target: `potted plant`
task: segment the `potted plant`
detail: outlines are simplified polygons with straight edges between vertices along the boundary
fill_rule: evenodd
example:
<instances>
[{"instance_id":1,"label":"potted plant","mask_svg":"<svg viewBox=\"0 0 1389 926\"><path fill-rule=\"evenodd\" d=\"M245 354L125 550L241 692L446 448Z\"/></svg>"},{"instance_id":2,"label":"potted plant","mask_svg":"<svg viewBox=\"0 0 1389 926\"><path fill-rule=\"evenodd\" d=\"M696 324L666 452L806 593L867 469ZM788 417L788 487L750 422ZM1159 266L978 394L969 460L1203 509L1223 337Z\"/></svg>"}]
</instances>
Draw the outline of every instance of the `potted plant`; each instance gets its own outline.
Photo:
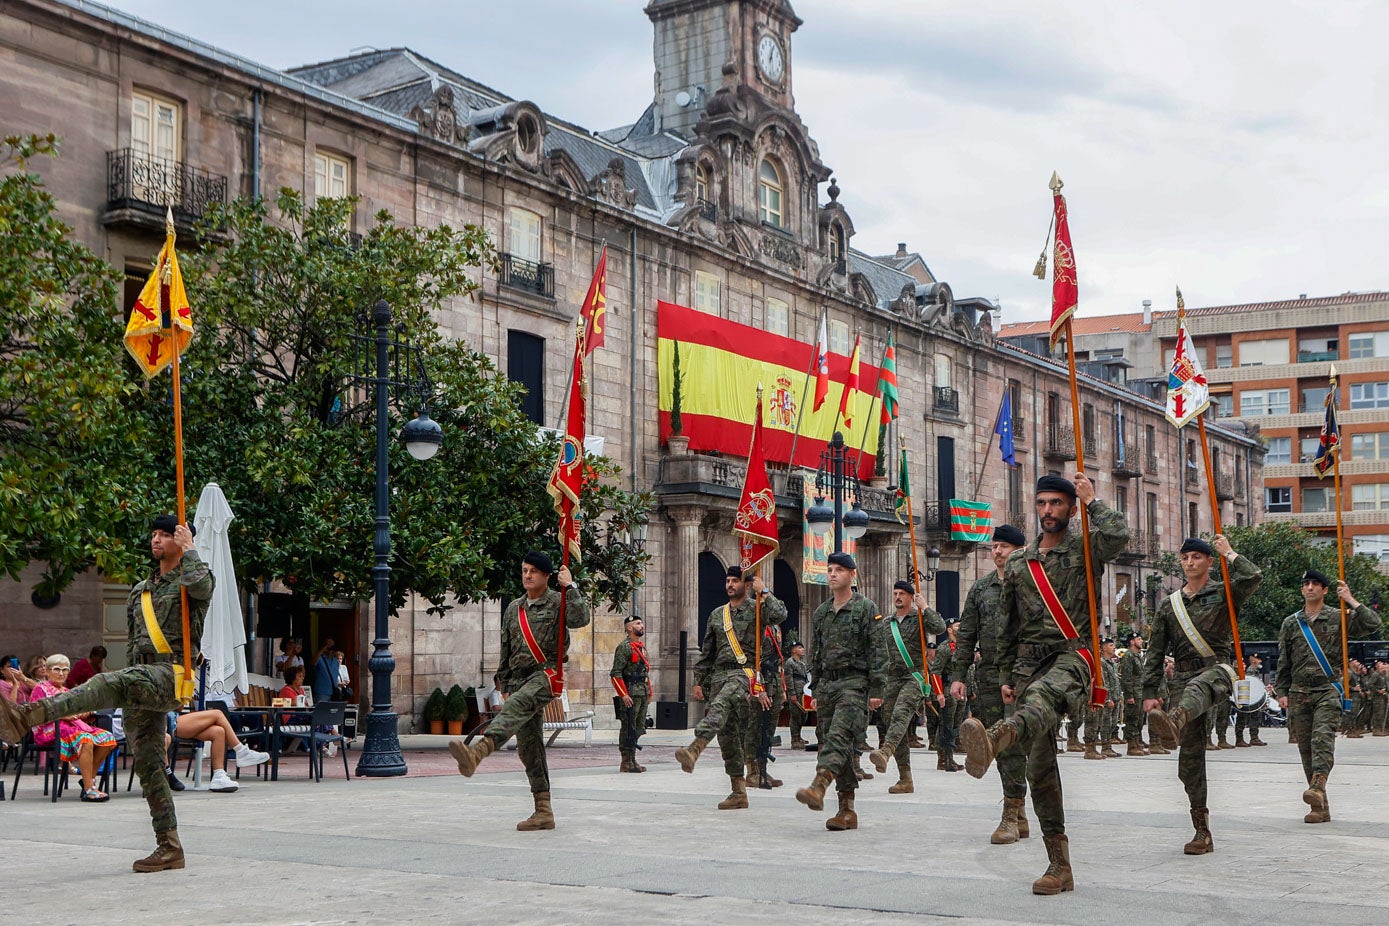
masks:
<instances>
[{"instance_id":1,"label":"potted plant","mask_svg":"<svg viewBox=\"0 0 1389 926\"><path fill-rule=\"evenodd\" d=\"M673 349L672 401L670 415L670 423L671 431L667 438L667 445L671 455L684 455L688 452L689 438L683 435L682 404L683 380L680 361L680 342L674 341Z\"/></svg>"},{"instance_id":2,"label":"potted plant","mask_svg":"<svg viewBox=\"0 0 1389 926\"><path fill-rule=\"evenodd\" d=\"M444 700L443 716L447 727L447 733L451 736L458 736L462 735L463 722L468 713L467 698L464 690L456 684L451 687Z\"/></svg>"},{"instance_id":3,"label":"potted plant","mask_svg":"<svg viewBox=\"0 0 1389 926\"><path fill-rule=\"evenodd\" d=\"M429 733L439 735L444 733L444 723L445 695L441 688L435 688L427 700L424 709L424 715L429 725Z\"/></svg>"}]
</instances>

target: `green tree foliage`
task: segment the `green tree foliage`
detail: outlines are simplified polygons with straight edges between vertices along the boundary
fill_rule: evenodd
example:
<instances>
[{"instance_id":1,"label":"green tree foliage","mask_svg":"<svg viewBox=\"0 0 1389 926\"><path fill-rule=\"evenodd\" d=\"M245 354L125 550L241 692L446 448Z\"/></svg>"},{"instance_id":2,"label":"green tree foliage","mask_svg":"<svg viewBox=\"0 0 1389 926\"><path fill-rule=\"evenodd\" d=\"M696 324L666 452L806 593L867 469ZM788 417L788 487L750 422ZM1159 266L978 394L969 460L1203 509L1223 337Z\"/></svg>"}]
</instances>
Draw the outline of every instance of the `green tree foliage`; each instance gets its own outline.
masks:
<instances>
[{"instance_id":1,"label":"green tree foliage","mask_svg":"<svg viewBox=\"0 0 1389 926\"><path fill-rule=\"evenodd\" d=\"M1289 521L1269 521L1253 526L1226 528L1226 534L1235 550L1248 557L1263 570L1264 576L1258 591L1245 605L1240 616L1241 638L1252 640L1274 640L1285 617L1301 608L1303 601L1300 588L1303 573L1309 568L1317 569L1335 581L1338 574L1337 552L1334 544L1317 543L1314 536ZM1365 555L1351 555L1348 542L1345 564L1347 581L1356 599L1368 604L1378 595L1380 602L1389 602L1389 577L1380 573L1373 558Z\"/></svg>"},{"instance_id":2,"label":"green tree foliage","mask_svg":"<svg viewBox=\"0 0 1389 926\"><path fill-rule=\"evenodd\" d=\"M146 559L145 528L150 510L152 448L144 442L129 400L140 392L139 380L130 375L121 338L123 324L116 311L121 275L81 244L72 241L37 170L37 159L57 154L57 139L51 136L8 137L0 145L0 383L0 569L16 580L31 561L47 566L37 589L42 596L62 591L78 573L96 564L117 580L129 580Z\"/></svg>"}]
</instances>

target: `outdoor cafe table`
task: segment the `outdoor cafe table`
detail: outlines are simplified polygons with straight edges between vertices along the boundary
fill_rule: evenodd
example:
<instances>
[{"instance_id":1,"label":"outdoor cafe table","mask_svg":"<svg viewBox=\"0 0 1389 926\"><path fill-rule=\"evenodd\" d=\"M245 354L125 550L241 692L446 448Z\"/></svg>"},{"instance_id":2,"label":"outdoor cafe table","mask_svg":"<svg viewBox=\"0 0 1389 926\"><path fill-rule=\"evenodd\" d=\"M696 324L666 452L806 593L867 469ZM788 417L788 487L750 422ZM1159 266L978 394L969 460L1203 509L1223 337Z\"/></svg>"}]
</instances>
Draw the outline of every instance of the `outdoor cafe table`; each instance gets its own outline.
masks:
<instances>
[{"instance_id":1,"label":"outdoor cafe table","mask_svg":"<svg viewBox=\"0 0 1389 926\"><path fill-rule=\"evenodd\" d=\"M269 781L278 781L278 767L281 750L282 731L282 715L290 715L289 726L309 725L312 714L310 710L264 706L235 708L228 712L241 723L254 718L260 721L259 730L270 730L269 751L271 755Z\"/></svg>"}]
</instances>

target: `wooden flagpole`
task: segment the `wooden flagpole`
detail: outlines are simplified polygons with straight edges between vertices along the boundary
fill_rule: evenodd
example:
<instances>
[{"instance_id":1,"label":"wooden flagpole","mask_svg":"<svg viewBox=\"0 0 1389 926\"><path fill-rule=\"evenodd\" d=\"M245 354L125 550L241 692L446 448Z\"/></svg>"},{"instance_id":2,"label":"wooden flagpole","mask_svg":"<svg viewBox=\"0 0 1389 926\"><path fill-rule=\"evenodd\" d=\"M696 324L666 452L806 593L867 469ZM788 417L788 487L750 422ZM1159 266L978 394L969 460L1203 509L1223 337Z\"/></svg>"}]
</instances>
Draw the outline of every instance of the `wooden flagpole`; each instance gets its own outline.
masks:
<instances>
[{"instance_id":1,"label":"wooden flagpole","mask_svg":"<svg viewBox=\"0 0 1389 926\"><path fill-rule=\"evenodd\" d=\"M1345 582L1345 563L1341 501L1339 420L1337 423L1338 434L1333 457L1334 497L1336 516L1336 542L1338 558L1338 578L1341 583ZM1343 701L1350 698L1350 690L1348 660L1348 632L1346 602L1340 597L1338 584L1337 595L1340 609L1343 674ZM1334 410L1337 391L1335 365L1330 368L1330 393L1327 400Z\"/></svg>"},{"instance_id":2,"label":"wooden flagpole","mask_svg":"<svg viewBox=\"0 0 1389 926\"><path fill-rule=\"evenodd\" d=\"M800 404L797 408L796 419L796 425L788 461L788 467L795 467L795 452L802 423L808 413L805 408L806 399L811 380L815 373L816 362L819 356L819 328L817 327L815 333L815 347L808 367ZM822 313L822 318L827 320L827 307Z\"/></svg>"},{"instance_id":3,"label":"wooden flagpole","mask_svg":"<svg viewBox=\"0 0 1389 926\"><path fill-rule=\"evenodd\" d=\"M754 665L755 679L760 673L761 663L760 659L762 635L761 614L761 596L754 587L755 611L755 622ZM755 422L761 422L763 388L760 382L757 388L757 405L755 413ZM754 582L760 578L761 568L760 561L754 571ZM755 423L754 430L754 439L760 436L759 429ZM752 453L755 447L750 446L749 455L750 464ZM740 547L744 539L740 536ZM745 492L746 488L747 475L745 475Z\"/></svg>"},{"instance_id":4,"label":"wooden flagpole","mask_svg":"<svg viewBox=\"0 0 1389 926\"><path fill-rule=\"evenodd\" d=\"M557 659L556 674L562 692L565 681L566 643L566 616L567 588L560 590L560 603L558 615L557 642ZM570 370L570 381L572 385L575 366L584 362L583 356L585 321L582 316L577 320L574 358ZM581 474L579 485L579 500L573 504L569 521L573 525L580 507L583 487L582 469L585 450L581 443L578 449ZM561 541L561 568L568 568L570 557L569 533L567 529ZM568 438L568 403L573 395L566 398L565 416L562 420L565 431L564 437ZM579 388L582 392L584 386L584 373L580 369L579 378ZM563 515L560 527L564 527ZM585 432L587 418L585 409Z\"/></svg>"},{"instance_id":5,"label":"wooden flagpole","mask_svg":"<svg viewBox=\"0 0 1389 926\"><path fill-rule=\"evenodd\" d=\"M1086 585L1095 670L1099 671L1100 648L1099 643L1098 612L1094 582L1094 569L1089 534L1089 522L1087 505L1079 504L1086 579ZM1064 324L1067 352L1068 369L1072 406L1073 429L1078 473L1084 475L1085 466L1082 433L1081 408L1079 400L1072 319L1068 317ZM1099 679L1092 679L1092 691L1102 685Z\"/></svg>"},{"instance_id":6,"label":"wooden flagpole","mask_svg":"<svg viewBox=\"0 0 1389 926\"><path fill-rule=\"evenodd\" d=\"M905 495L907 511L912 563L912 582L916 595L920 594L920 573L918 565L918 553L915 535L910 492ZM931 672L927 655L927 646L924 625L924 615L918 614L918 624L923 673L929 687ZM900 449L905 459L905 437L899 436Z\"/></svg>"},{"instance_id":7,"label":"wooden flagpole","mask_svg":"<svg viewBox=\"0 0 1389 926\"><path fill-rule=\"evenodd\" d=\"M1245 679L1245 662L1238 628L1236 607L1233 598L1227 558L1222 555L1218 555L1220 563L1231 629L1235 666L1239 679ZM1198 416L1198 428L1212 507L1214 532L1223 535L1219 502L1216 491L1215 478L1208 441L1204 413Z\"/></svg>"},{"instance_id":8,"label":"wooden flagpole","mask_svg":"<svg viewBox=\"0 0 1389 926\"><path fill-rule=\"evenodd\" d=\"M174 322L171 294L172 270L176 232L170 207L166 213L167 252L160 268L160 304L161 328L167 331L172 349L172 387L175 453L176 504L178 525L186 524L186 505L181 395L180 356L177 333ZM183 662L185 687L192 680L190 607L187 587L181 585L181 629L183 637ZM182 701L182 690L176 693Z\"/></svg>"}]
</instances>

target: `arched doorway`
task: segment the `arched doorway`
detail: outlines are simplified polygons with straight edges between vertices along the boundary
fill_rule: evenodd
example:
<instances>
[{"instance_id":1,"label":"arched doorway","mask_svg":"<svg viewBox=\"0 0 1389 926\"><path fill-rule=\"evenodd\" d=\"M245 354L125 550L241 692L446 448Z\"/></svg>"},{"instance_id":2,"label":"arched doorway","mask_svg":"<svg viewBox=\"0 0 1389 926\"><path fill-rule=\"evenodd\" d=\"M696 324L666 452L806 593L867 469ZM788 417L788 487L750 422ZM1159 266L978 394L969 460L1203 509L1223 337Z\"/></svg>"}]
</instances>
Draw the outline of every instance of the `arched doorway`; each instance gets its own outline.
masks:
<instances>
[{"instance_id":1,"label":"arched doorway","mask_svg":"<svg viewBox=\"0 0 1389 926\"><path fill-rule=\"evenodd\" d=\"M725 584L726 574L726 567L716 555L707 551L699 553L698 565L698 637L690 642L691 648L696 651L700 649L707 628L708 616L712 610L728 602L728 597Z\"/></svg>"},{"instance_id":2,"label":"arched doorway","mask_svg":"<svg viewBox=\"0 0 1389 926\"><path fill-rule=\"evenodd\" d=\"M798 579L790 565L783 559L776 559L773 565L773 580L774 592L786 607L788 616L781 626L783 639L789 650L789 643L797 641L804 642L800 620L801 604Z\"/></svg>"}]
</instances>

